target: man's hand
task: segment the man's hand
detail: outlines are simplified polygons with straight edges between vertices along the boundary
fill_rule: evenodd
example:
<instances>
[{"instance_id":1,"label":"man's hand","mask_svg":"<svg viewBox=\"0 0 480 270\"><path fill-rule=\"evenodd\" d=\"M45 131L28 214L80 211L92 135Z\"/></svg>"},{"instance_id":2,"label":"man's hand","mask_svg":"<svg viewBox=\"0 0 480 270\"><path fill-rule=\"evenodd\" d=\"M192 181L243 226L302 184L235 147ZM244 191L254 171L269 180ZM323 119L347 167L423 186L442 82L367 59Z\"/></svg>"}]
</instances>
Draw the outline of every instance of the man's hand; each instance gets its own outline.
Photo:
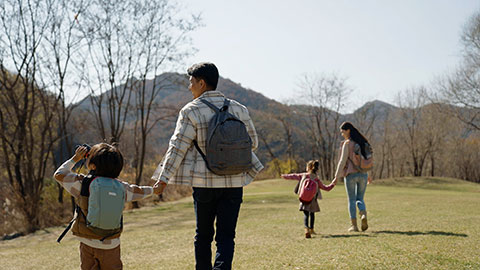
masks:
<instances>
[{"instance_id":1,"label":"man's hand","mask_svg":"<svg viewBox=\"0 0 480 270\"><path fill-rule=\"evenodd\" d=\"M72 158L75 163L78 162L83 159L88 152L87 148L83 146L77 148L73 157Z\"/></svg>"},{"instance_id":2,"label":"man's hand","mask_svg":"<svg viewBox=\"0 0 480 270\"><path fill-rule=\"evenodd\" d=\"M161 181L157 181L154 185L153 187L154 191L154 194L159 195L163 193L163 191L165 188L167 184L165 182Z\"/></svg>"}]
</instances>

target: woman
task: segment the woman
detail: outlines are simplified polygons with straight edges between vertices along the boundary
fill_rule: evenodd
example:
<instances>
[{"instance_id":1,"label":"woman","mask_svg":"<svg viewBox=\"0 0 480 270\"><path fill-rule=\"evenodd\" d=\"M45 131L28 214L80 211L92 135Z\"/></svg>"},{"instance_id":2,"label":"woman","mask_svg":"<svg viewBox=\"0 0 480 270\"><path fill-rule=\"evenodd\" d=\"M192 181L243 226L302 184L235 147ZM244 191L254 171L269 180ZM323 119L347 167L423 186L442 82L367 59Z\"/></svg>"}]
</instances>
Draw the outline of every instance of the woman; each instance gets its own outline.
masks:
<instances>
[{"instance_id":1,"label":"woman","mask_svg":"<svg viewBox=\"0 0 480 270\"><path fill-rule=\"evenodd\" d=\"M361 228L363 232L368 229L366 206L364 200L364 196L366 189L368 178L368 174L359 170L357 165L353 163L355 153L359 153L367 160L367 145L369 145L367 139L349 122L345 122L341 124L340 129L341 134L345 140L341 144L340 158L337 167L334 180L335 184L339 178L345 177L345 186L348 198L348 205L351 221L351 225L348 231L359 231L357 225L356 208L358 205L361 221Z\"/></svg>"}]
</instances>

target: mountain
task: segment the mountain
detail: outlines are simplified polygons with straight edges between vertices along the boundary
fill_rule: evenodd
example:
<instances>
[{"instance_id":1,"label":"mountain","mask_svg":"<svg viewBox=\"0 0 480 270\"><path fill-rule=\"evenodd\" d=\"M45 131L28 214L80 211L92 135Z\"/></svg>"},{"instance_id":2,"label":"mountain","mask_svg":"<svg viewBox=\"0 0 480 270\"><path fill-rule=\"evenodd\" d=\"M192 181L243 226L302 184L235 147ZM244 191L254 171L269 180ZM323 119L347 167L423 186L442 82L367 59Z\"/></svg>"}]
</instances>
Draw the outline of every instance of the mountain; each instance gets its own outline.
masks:
<instances>
[{"instance_id":1,"label":"mountain","mask_svg":"<svg viewBox=\"0 0 480 270\"><path fill-rule=\"evenodd\" d=\"M293 148L295 153L305 159L312 158L312 140L310 135L313 124L309 116L313 110L318 109L307 105L285 105L250 89L245 88L229 79L220 77L217 89L230 98L234 99L247 106L260 138L259 148L257 152L262 161L269 161L274 157L283 157L287 151L288 131L290 134ZM387 118L388 115L397 115L400 108L379 100L375 100L366 103L351 114L339 115L332 111L328 111L330 118L339 116L338 125L344 121L351 121L363 132L372 137L382 136L384 121L400 122L399 117ZM165 73L152 80L147 81L147 89L151 89L154 84L161 89L155 100L155 104L160 107L165 106L172 106L179 109L191 100L192 96L188 88L188 78L186 74L170 73ZM168 141L173 133L175 126L175 116L168 121L161 121L152 131L149 140L149 155L158 156L164 153L168 145ZM85 112L92 112L91 97L87 97L77 104L78 115L86 116ZM79 136L78 141L94 142L101 140L94 131L86 132L89 136ZM133 126L134 116L127 117L127 128ZM132 105L136 97L133 92L129 105ZM122 140L127 140L129 133L127 129ZM328 130L335 130L339 128L331 125ZM111 91L119 91L120 87Z\"/></svg>"},{"instance_id":2,"label":"mountain","mask_svg":"<svg viewBox=\"0 0 480 270\"><path fill-rule=\"evenodd\" d=\"M270 136L281 131L280 124L276 118L291 110L288 106L278 102L250 89L247 89L229 79L220 77L217 88L228 97L234 99L248 107L251 116L259 133L264 133ZM192 95L188 88L188 78L185 74L171 73L165 73L155 78L155 83L160 90L154 102L160 107L165 106L173 106L179 109L192 100ZM152 131L149 143L155 146L154 154L163 154L168 145L168 141L173 132L175 125L175 119L170 119L170 121L164 121L159 123ZM75 115L81 115L84 119L82 120L94 123L92 102L89 95L75 105ZM91 130L89 131L85 130L86 137L81 134L77 134L77 141L95 142L101 140L96 132ZM126 127L133 125L134 115L127 117ZM152 89L154 79L147 81L146 89ZM272 146L279 154L282 150L279 143L273 143L279 146ZM133 105L136 97L133 91L130 98L130 105ZM260 150L259 156L267 159L266 151ZM97 99L101 98L105 101L110 92L106 92L102 97L96 97ZM105 104L102 107L102 111L107 115L107 108ZM120 94L122 85L113 90ZM104 126L108 126L107 122Z\"/></svg>"}]
</instances>

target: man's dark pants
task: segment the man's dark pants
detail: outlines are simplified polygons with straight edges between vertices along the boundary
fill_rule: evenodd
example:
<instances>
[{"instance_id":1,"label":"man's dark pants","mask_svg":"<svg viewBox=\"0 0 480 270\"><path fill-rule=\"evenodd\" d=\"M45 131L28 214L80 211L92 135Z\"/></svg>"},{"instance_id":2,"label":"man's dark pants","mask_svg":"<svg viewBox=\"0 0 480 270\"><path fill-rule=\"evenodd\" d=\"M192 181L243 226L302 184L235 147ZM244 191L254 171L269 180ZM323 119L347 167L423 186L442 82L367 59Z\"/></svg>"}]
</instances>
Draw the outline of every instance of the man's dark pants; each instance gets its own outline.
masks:
<instances>
[{"instance_id":1,"label":"man's dark pants","mask_svg":"<svg viewBox=\"0 0 480 270\"><path fill-rule=\"evenodd\" d=\"M227 269L231 269L234 251L234 242L236 225L243 195L243 188L197 188L193 187L193 193L194 205L196 217L196 234L194 244L195 248L196 270ZM211 248L211 244L215 232L214 227L214 221L216 217L216 233L215 238L217 249L213 269L211 260L212 256Z\"/></svg>"}]
</instances>

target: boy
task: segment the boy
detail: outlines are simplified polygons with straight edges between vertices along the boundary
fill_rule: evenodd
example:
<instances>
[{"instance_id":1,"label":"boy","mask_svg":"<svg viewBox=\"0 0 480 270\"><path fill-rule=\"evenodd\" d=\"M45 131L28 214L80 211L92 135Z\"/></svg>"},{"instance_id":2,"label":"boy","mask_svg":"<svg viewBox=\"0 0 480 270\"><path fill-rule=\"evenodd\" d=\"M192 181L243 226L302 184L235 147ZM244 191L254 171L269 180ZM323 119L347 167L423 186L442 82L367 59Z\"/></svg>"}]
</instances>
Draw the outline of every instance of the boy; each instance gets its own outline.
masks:
<instances>
[{"instance_id":1,"label":"boy","mask_svg":"<svg viewBox=\"0 0 480 270\"><path fill-rule=\"evenodd\" d=\"M93 146L89 152L85 146L77 148L74 156L59 167L55 173L54 177L58 183L64 187L75 199L80 209L77 209L76 218L72 227L72 233L77 237L80 242L81 269L122 269L122 262L120 256L120 239L121 227L117 233L105 237L97 235L91 228L87 226L86 218L88 209L88 195L89 185L84 185L82 191L82 181L90 181L95 177L103 177L116 179L120 173L123 167L123 157L120 151L114 146L105 143L101 143ZM125 201L134 201L146 198L153 194L154 190L151 186L138 186L117 180L123 187L125 191ZM93 175L85 176L71 171L75 164L88 156L86 163L87 168ZM160 193L164 186L155 187L155 192Z\"/></svg>"}]
</instances>

